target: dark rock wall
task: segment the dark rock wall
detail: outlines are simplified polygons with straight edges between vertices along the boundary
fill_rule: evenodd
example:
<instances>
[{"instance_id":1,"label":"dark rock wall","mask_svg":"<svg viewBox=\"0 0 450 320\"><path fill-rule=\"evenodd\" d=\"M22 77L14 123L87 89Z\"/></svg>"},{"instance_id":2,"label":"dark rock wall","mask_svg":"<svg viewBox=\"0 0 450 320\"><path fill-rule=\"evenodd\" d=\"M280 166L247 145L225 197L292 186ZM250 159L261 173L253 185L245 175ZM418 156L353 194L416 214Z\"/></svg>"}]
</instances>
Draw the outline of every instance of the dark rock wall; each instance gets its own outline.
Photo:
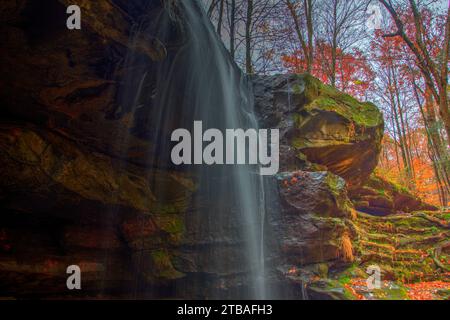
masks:
<instances>
[{"instance_id":1,"label":"dark rock wall","mask_svg":"<svg viewBox=\"0 0 450 320\"><path fill-rule=\"evenodd\" d=\"M149 166L150 150L155 150L146 115L150 114L151 103L144 104L145 108L134 109L124 104L120 93L132 86L126 76L136 68L145 68L149 76L143 85L144 96L151 97L157 85L154 73L161 61L175 55L183 43L176 21L163 45L155 36L161 16L178 12L172 1L78 1L83 13L82 31L68 31L65 26L67 1L45 0L37 5L35 1L4 1L1 6L0 32L6 41L0 50L0 62L3 73L0 96L0 175L0 206L4 213L0 218L1 246L0 250L1 296L89 297L189 297L202 298L215 296L216 291L230 292L224 295L238 297L245 295L248 270L243 270L244 253L239 239L231 236L241 227L232 222L222 225L220 217L214 216L218 204L205 201L194 207L191 200L197 189L195 177L172 168ZM70 293L65 287L66 266L78 264L83 271L83 291ZM149 33L130 41L134 28L144 27ZM136 64L127 63L127 51L134 50ZM213 213L206 217L196 214L208 210ZM49 24L42 28L41 18ZM36 251L28 247L37 246Z\"/></svg>"},{"instance_id":2,"label":"dark rock wall","mask_svg":"<svg viewBox=\"0 0 450 320\"><path fill-rule=\"evenodd\" d=\"M146 290L151 297L155 291L160 296L174 296L168 281L182 277L183 273L174 268L175 250L179 247L184 228L184 219L195 186L192 179L179 172L160 170L146 166L150 141L136 129L137 114L122 111L118 95L122 86L126 54L132 28L144 12L155 21L162 12L164 3L159 1L77 1L83 12L82 31L68 31L65 26L67 1L47 0L43 1L3 1L0 7L0 31L3 41L0 51L1 78L0 83L0 205L2 213L0 220L1 245L0 252L0 296L69 296L78 294L65 289L66 267L75 263L83 269L83 296L142 294L147 287L158 286L158 290ZM135 49L150 66L166 56L166 48L150 34L144 39L137 39Z\"/></svg>"}]
</instances>

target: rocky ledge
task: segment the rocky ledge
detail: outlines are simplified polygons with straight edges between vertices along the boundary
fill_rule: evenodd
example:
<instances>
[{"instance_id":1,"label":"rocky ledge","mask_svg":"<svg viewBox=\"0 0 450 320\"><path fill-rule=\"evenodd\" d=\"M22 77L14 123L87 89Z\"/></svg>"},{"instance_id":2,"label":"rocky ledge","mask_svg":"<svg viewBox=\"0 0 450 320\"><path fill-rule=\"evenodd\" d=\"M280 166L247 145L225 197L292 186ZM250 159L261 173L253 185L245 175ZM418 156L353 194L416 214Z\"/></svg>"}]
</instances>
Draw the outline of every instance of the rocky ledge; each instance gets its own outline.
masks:
<instances>
[{"instance_id":1,"label":"rocky ledge","mask_svg":"<svg viewBox=\"0 0 450 320\"><path fill-rule=\"evenodd\" d=\"M390 182L374 174L372 174L365 184L353 190L350 196L357 210L373 215L384 216L399 213L404 213L416 211L437 211L438 208L425 202L419 198L415 196L407 189Z\"/></svg>"}]
</instances>

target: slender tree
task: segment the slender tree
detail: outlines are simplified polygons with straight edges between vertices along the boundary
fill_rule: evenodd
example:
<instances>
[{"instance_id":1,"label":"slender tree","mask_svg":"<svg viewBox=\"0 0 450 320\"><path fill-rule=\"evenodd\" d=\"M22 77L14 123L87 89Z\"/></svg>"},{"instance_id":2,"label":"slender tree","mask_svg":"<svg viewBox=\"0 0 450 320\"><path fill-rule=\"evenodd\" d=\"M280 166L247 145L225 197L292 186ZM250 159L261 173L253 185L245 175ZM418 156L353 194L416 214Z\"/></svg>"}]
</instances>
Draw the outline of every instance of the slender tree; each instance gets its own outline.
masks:
<instances>
[{"instance_id":1,"label":"slender tree","mask_svg":"<svg viewBox=\"0 0 450 320\"><path fill-rule=\"evenodd\" d=\"M320 40L318 43L322 43L327 45L318 48L321 49L328 47L327 46L331 48L330 60L327 65L331 85L336 88L336 76L338 60L341 58L338 51L345 53L351 46L365 38L366 34L364 26L365 20L365 16L369 2L364 0L357 1L337 0L320 1L321 6L319 7L320 13L320 23L321 27L316 31Z\"/></svg>"},{"instance_id":2,"label":"slender tree","mask_svg":"<svg viewBox=\"0 0 450 320\"><path fill-rule=\"evenodd\" d=\"M445 126L447 137L450 137L450 115L448 103L448 92L447 94L448 78L449 44L450 38L450 3L447 9L447 15L444 27L442 52L438 56L433 57L426 43L426 39L428 39L428 32L424 22L424 18L415 0L408 0L409 8L412 12L414 28L413 32L407 32L405 24L401 17L400 10L405 10L405 8L397 7L393 4L392 0L379 0L387 10L391 16L396 26L396 32L383 35L386 37L391 37L400 36L409 48L416 58L417 65L424 77L426 85L439 106L439 110L440 116Z\"/></svg>"},{"instance_id":3,"label":"slender tree","mask_svg":"<svg viewBox=\"0 0 450 320\"><path fill-rule=\"evenodd\" d=\"M252 30L253 8L253 0L247 0L247 12L246 16L245 33L245 55L246 59L245 60L246 70L247 74L252 74L253 72L252 57Z\"/></svg>"},{"instance_id":4,"label":"slender tree","mask_svg":"<svg viewBox=\"0 0 450 320\"><path fill-rule=\"evenodd\" d=\"M236 0L231 0L230 15L230 42L229 44L231 57L235 60L235 48L236 28Z\"/></svg>"},{"instance_id":5,"label":"slender tree","mask_svg":"<svg viewBox=\"0 0 450 320\"><path fill-rule=\"evenodd\" d=\"M303 0L303 12L304 18L303 20L298 12L299 6L302 2L295 3L291 0L285 0L286 5L288 9L294 25L295 32L299 41L302 52L306 62L306 72L311 73L312 71L314 50L313 37L312 4L312 0ZM305 37L303 31L305 24L307 33ZM302 22L306 21L306 23Z\"/></svg>"}]
</instances>

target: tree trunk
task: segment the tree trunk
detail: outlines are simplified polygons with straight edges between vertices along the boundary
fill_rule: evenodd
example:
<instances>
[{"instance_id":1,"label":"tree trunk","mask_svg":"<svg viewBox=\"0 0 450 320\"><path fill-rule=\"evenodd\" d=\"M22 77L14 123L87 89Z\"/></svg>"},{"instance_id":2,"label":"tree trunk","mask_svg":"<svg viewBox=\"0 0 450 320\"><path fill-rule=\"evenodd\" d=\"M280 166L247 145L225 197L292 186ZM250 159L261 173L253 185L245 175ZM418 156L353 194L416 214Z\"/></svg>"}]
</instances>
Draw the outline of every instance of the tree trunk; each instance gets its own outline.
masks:
<instances>
[{"instance_id":1,"label":"tree trunk","mask_svg":"<svg viewBox=\"0 0 450 320\"><path fill-rule=\"evenodd\" d=\"M313 25L312 0L304 0L305 12L306 20L307 24L308 40L308 54L307 52L308 57L307 62L308 62L307 67L307 71L308 73L312 73L312 69L314 58L314 51L313 36L314 28L313 30Z\"/></svg>"},{"instance_id":2,"label":"tree trunk","mask_svg":"<svg viewBox=\"0 0 450 320\"><path fill-rule=\"evenodd\" d=\"M303 52L304 57L306 61L307 67L307 72L311 73L311 69L312 61L310 61L309 51L303 35L299 17L296 11L294 6L290 0L285 0L291 16L294 22L294 27Z\"/></svg>"},{"instance_id":3,"label":"tree trunk","mask_svg":"<svg viewBox=\"0 0 450 320\"><path fill-rule=\"evenodd\" d=\"M333 35L331 53L331 72L330 77L331 85L334 89L336 86L336 67L337 61L336 63L337 57L337 5L337 1L334 1L333 12L333 19L334 24L333 29Z\"/></svg>"},{"instance_id":4,"label":"tree trunk","mask_svg":"<svg viewBox=\"0 0 450 320\"><path fill-rule=\"evenodd\" d=\"M407 174L407 180L408 178L407 184L409 187L412 177L410 167L410 162L409 164L403 132L400 124L399 119L400 118L397 106L397 103L395 99L395 94L392 89L393 88L392 77L393 72L391 67L389 67L389 74L388 78L389 84L389 96L391 104L391 108L393 112L395 125L397 131L399 142L403 163L404 168Z\"/></svg>"},{"instance_id":5,"label":"tree trunk","mask_svg":"<svg viewBox=\"0 0 450 320\"><path fill-rule=\"evenodd\" d=\"M221 37L222 29L223 18L224 8L224 1L226 0L220 0L219 13L217 28L217 32L219 36L220 37Z\"/></svg>"},{"instance_id":6,"label":"tree trunk","mask_svg":"<svg viewBox=\"0 0 450 320\"><path fill-rule=\"evenodd\" d=\"M230 29L230 52L231 56L233 59L234 61L235 55L235 35L236 29L235 31L236 19L236 0L231 0L231 4Z\"/></svg>"},{"instance_id":7,"label":"tree trunk","mask_svg":"<svg viewBox=\"0 0 450 320\"><path fill-rule=\"evenodd\" d=\"M423 41L426 36L421 14L414 0L409 0L410 6L414 16L415 32L415 44L406 33L404 24L400 18L400 16L392 4L391 0L379 0L389 12L396 25L397 31L391 34L385 35L385 37L400 36L415 56L417 60L417 64L424 78L426 83L435 99L439 107L439 114L444 124L445 130L447 134L446 145L449 146L450 136L450 117L447 92L448 80L448 69L450 33L450 4L447 10L447 17L445 29L443 54L440 60L440 69L434 60L430 55L426 46Z\"/></svg>"},{"instance_id":8,"label":"tree trunk","mask_svg":"<svg viewBox=\"0 0 450 320\"><path fill-rule=\"evenodd\" d=\"M444 123L445 128L447 135L447 143L450 143L450 118L448 100L448 72L449 74L448 64L450 52L450 2L447 11L447 19L446 23L444 41L444 45L441 64L440 77L440 85L438 90L440 99L439 104L439 111L441 118Z\"/></svg>"},{"instance_id":9,"label":"tree trunk","mask_svg":"<svg viewBox=\"0 0 450 320\"><path fill-rule=\"evenodd\" d=\"M396 131L394 123L394 114L392 113L390 118L392 129L393 127L393 139L394 149L396 157L397 166L400 172L401 167L400 160L399 151L398 153L397 136Z\"/></svg>"},{"instance_id":10,"label":"tree trunk","mask_svg":"<svg viewBox=\"0 0 450 320\"><path fill-rule=\"evenodd\" d=\"M405 150L406 160L408 165L407 170L409 177L407 177L411 180L409 184L410 186L414 187L415 183L414 184L415 178L414 171L410 149L410 145L408 143L408 137L406 129L406 125L404 117L404 111L401 105L399 88L397 82L396 71L392 68L392 78L394 86L394 90L396 99L397 113L400 120L399 124L400 124L401 133L403 138L403 143Z\"/></svg>"},{"instance_id":11,"label":"tree trunk","mask_svg":"<svg viewBox=\"0 0 450 320\"><path fill-rule=\"evenodd\" d=\"M253 72L252 60L251 45L251 33L252 27L253 5L253 0L247 0L247 15L245 31L246 37L245 41L246 43L246 73L248 74L252 74Z\"/></svg>"},{"instance_id":12,"label":"tree trunk","mask_svg":"<svg viewBox=\"0 0 450 320\"><path fill-rule=\"evenodd\" d=\"M429 88L426 88L425 92L421 92L425 101L424 105L421 103L419 95L419 88L413 78L412 84L414 95L422 117L427 137L428 147L434 166L438 171L436 173L436 177L441 176L440 180L443 181L447 195L450 191L450 179L449 181L450 172L447 149L439 134L433 104L433 96Z\"/></svg>"},{"instance_id":13,"label":"tree trunk","mask_svg":"<svg viewBox=\"0 0 450 320\"><path fill-rule=\"evenodd\" d=\"M219 0L212 0L211 5L209 6L207 14L209 18L211 18L217 4L217 1Z\"/></svg>"}]
</instances>

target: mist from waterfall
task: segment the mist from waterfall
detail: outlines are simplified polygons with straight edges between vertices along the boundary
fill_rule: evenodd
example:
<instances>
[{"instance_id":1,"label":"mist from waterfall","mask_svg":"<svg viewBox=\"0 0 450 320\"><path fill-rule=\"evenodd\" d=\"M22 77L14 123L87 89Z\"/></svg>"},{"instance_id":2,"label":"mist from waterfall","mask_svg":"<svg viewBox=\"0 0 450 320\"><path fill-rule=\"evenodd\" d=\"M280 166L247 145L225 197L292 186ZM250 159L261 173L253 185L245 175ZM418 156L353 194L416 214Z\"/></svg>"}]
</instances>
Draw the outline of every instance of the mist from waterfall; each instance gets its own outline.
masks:
<instances>
[{"instance_id":1,"label":"mist from waterfall","mask_svg":"<svg viewBox=\"0 0 450 320\"><path fill-rule=\"evenodd\" d=\"M173 144L169 136L176 128L184 128L192 132L194 121L202 121L204 130L215 128L223 132L227 129L259 129L253 110L253 95L250 83L230 57L199 2L189 1L168 2L174 7L167 7L164 13L157 17L145 18L136 26L130 41L148 36L149 30L158 30L158 34L150 34L160 40L167 47L167 57L162 61L154 64L151 68L142 56L130 50L127 56L123 87L120 94L123 112L132 111L138 118L139 126L144 127L153 147L149 150L148 161L153 167L183 170L194 177L197 187L191 209L186 216L186 242L192 250L200 248L208 253L202 273L207 280L215 273L223 274L216 284L217 288L208 298L236 298L235 293L226 291L231 285L227 281L242 282L242 291L239 298L266 299L266 291L264 263L264 225L265 215L263 179L259 174L259 165L196 165L176 168L171 164L170 155ZM198 288L190 288L191 291L202 291L205 282L201 281ZM170 190L160 190L156 192L170 192ZM153 88L148 83L157 84Z\"/></svg>"}]
</instances>

